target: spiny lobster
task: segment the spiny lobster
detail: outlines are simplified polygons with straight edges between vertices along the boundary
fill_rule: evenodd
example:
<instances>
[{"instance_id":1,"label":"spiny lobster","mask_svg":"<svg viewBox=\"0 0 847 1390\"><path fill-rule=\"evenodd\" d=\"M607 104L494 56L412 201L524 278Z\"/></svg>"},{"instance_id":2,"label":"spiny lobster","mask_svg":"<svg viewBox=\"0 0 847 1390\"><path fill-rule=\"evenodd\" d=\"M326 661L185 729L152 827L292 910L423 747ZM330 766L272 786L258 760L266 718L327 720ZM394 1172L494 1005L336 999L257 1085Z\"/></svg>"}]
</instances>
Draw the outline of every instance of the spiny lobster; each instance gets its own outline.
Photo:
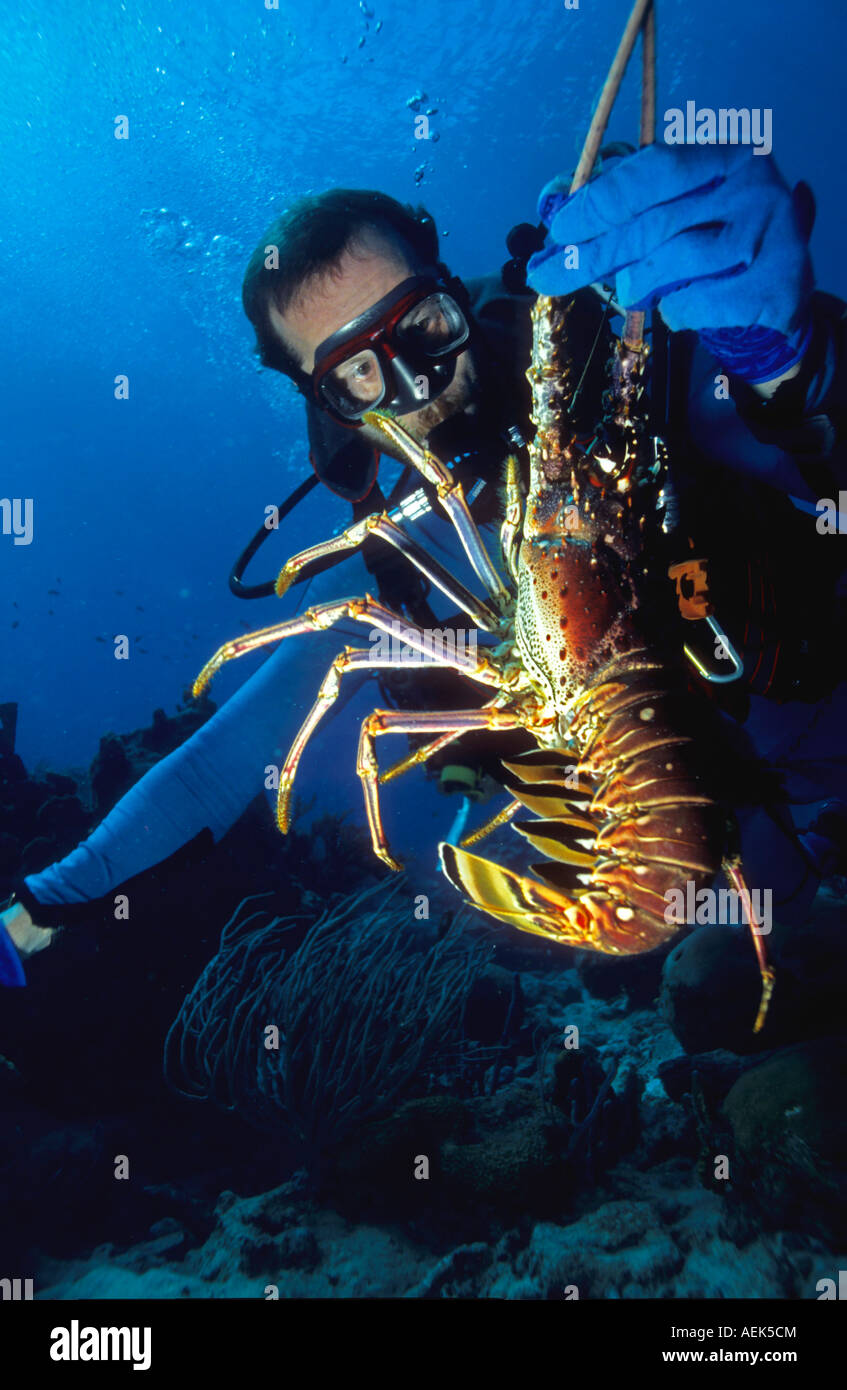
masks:
<instances>
[{"instance_id":1,"label":"spiny lobster","mask_svg":"<svg viewBox=\"0 0 847 1390\"><path fill-rule=\"evenodd\" d=\"M642 410L647 347L618 340L613 350L604 421L588 448L582 448L567 425L572 369L567 352L568 300L539 297L533 307L532 395L534 425L526 496L515 456L507 459L501 551L512 585L505 586L472 519L460 482L390 416L374 410L365 418L391 440L435 490L488 597L481 602L384 513L371 515L339 535L292 557L280 573L275 589L281 595L302 572L328 555L359 547L370 534L397 548L483 630L499 639L497 646L433 653L431 637L370 596L317 605L292 619L238 638L219 649L197 678L193 693L199 696L222 663L271 643L350 618L389 634L402 630L405 643L436 667L448 666L497 691L484 707L441 713L377 710L362 723L357 760L375 854L391 867L401 869L389 850L380 814L378 785L421 763L468 730L528 730L539 747L504 765L513 801L464 843L475 842L525 808L536 817L514 826L546 858L524 876L448 843L440 845L441 868L471 904L488 915L558 942L614 954L642 953L667 940L679 928L665 913L668 891L708 885L724 863L753 921L738 863L724 859L726 816L707 788L704 750L694 737L696 711L678 662L656 640L660 563L660 494L666 468L664 444L648 432ZM345 672L394 664L392 656L348 647L334 660L285 761L280 779L277 818L281 831L288 830L293 782L305 745L338 693ZM390 732L439 736L379 776L375 738ZM761 1027L773 977L759 950L765 988L757 1027Z\"/></svg>"},{"instance_id":2,"label":"spiny lobster","mask_svg":"<svg viewBox=\"0 0 847 1390\"><path fill-rule=\"evenodd\" d=\"M696 738L697 705L688 690L679 655L659 640L668 590L661 545L660 498L666 467L665 445L648 430L643 406L647 349L642 340L643 315L630 315L612 354L603 423L585 448L567 424L574 387L567 347L568 299L537 298L532 311L532 439L527 490L515 456L507 459L501 553L512 584L504 585L471 516L460 482L388 414L375 410L364 415L433 487L488 598L479 601L384 512L367 517L339 535L292 557L275 584L280 596L311 564L377 537L403 554L497 644L483 649L433 652L430 637L369 596L320 605L221 647L193 685L198 696L222 663L273 642L353 618L392 636L400 627L406 645L437 667L449 667L497 691L484 707L446 712L374 711L362 724L357 759L374 851L389 867L400 869L387 844L379 807L378 785L425 761L468 730L527 730L538 747L504 765L512 802L460 845L440 844L441 868L470 904L497 920L558 942L612 954L642 953L666 941L679 927L666 911L670 892L707 886L723 866L753 927L752 906L737 857L726 857L727 817L707 786L704 742ZM293 779L305 747L348 671L394 664L392 656L348 647L334 660L281 769L276 818L283 833L289 826ZM645 76L655 61L652 0L636 0L574 176L572 192L590 175L615 93L638 32L645 28ZM468 852L466 847L510 820L523 807L536 817L513 825L545 858L523 875ZM380 776L374 740L387 732L439 735ZM760 937L752 932L764 986L754 1032L762 1028L774 982ZM654 72L642 92L642 144L654 137Z\"/></svg>"}]
</instances>

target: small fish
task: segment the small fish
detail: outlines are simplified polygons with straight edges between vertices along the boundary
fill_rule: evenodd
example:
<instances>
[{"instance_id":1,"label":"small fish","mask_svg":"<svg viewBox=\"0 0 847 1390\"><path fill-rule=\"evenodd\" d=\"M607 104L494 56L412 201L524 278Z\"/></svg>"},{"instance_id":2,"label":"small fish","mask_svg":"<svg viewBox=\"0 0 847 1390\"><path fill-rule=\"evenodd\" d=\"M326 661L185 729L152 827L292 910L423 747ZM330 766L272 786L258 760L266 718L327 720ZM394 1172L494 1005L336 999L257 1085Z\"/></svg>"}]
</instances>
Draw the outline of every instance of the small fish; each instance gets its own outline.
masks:
<instances>
[{"instance_id":1,"label":"small fish","mask_svg":"<svg viewBox=\"0 0 847 1390\"><path fill-rule=\"evenodd\" d=\"M113 592L118 596L124 596L124 591L117 590Z\"/></svg>"},{"instance_id":2,"label":"small fish","mask_svg":"<svg viewBox=\"0 0 847 1390\"><path fill-rule=\"evenodd\" d=\"M47 591L47 595L60 596L59 590L54 589L50 589Z\"/></svg>"},{"instance_id":3,"label":"small fish","mask_svg":"<svg viewBox=\"0 0 847 1390\"><path fill-rule=\"evenodd\" d=\"M100 643L105 643L106 639L101 636L96 636L94 640Z\"/></svg>"},{"instance_id":4,"label":"small fish","mask_svg":"<svg viewBox=\"0 0 847 1390\"><path fill-rule=\"evenodd\" d=\"M136 605L136 611L144 612L145 611L143 607L139 605Z\"/></svg>"},{"instance_id":5,"label":"small fish","mask_svg":"<svg viewBox=\"0 0 847 1390\"><path fill-rule=\"evenodd\" d=\"M146 649L144 649L140 647L137 648L137 649L139 653L148 654Z\"/></svg>"},{"instance_id":6,"label":"small fish","mask_svg":"<svg viewBox=\"0 0 847 1390\"><path fill-rule=\"evenodd\" d=\"M14 620L11 625L12 629L14 629L18 628L20 624L18 620Z\"/></svg>"},{"instance_id":7,"label":"small fish","mask_svg":"<svg viewBox=\"0 0 847 1390\"><path fill-rule=\"evenodd\" d=\"M54 610L48 610L48 616L53 616L54 614Z\"/></svg>"}]
</instances>

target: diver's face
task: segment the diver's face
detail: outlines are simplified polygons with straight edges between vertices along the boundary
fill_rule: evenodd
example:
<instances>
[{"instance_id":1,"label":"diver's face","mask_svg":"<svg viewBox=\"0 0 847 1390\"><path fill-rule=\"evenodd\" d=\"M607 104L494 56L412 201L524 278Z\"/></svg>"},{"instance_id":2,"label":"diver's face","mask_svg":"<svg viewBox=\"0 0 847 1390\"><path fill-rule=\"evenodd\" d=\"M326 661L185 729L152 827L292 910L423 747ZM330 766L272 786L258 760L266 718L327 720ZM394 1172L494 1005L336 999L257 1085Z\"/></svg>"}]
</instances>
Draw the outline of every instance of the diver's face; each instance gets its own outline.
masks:
<instances>
[{"instance_id":1,"label":"diver's face","mask_svg":"<svg viewBox=\"0 0 847 1390\"><path fill-rule=\"evenodd\" d=\"M420 268L410 264L399 248L375 234L369 234L343 252L337 270L307 280L298 296L281 315L271 303L269 314L274 329L288 349L296 355L303 371L313 372L316 348L328 337L388 294L410 276L420 273ZM453 379L443 393L417 410L397 417L402 426L419 442L424 442L437 424L461 411L474 412L474 390L476 374L472 351L467 348L458 355ZM372 426L364 425L359 433L383 453L392 452L383 436ZM398 449L395 457L404 457Z\"/></svg>"}]
</instances>

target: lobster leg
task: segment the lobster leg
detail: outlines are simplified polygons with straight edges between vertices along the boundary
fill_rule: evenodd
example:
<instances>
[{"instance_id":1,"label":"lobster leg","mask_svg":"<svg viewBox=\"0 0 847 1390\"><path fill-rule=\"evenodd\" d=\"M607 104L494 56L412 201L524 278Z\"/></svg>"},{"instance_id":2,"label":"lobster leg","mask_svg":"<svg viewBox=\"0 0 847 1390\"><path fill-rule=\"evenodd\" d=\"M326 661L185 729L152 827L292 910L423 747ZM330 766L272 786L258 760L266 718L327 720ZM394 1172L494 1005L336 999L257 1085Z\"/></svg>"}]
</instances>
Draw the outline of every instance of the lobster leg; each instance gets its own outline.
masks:
<instances>
[{"instance_id":1,"label":"lobster leg","mask_svg":"<svg viewBox=\"0 0 847 1390\"><path fill-rule=\"evenodd\" d=\"M287 833L290 825L290 808L294 779L306 745L323 717L338 698L342 676L352 670L366 670L383 669L398 665L396 658L392 654L380 655L369 649L358 649L347 647L333 661L319 689L317 698L296 736L283 765L277 797L277 823L281 833ZM465 675L473 675L459 664L455 658L445 654L441 656L430 656L421 666L422 670L428 667L458 669Z\"/></svg>"},{"instance_id":2,"label":"lobster leg","mask_svg":"<svg viewBox=\"0 0 847 1390\"><path fill-rule=\"evenodd\" d=\"M522 808L522 804L519 800L513 799L504 807L475 831L464 837L460 842L460 847L465 848L477 843L503 825L507 824Z\"/></svg>"},{"instance_id":3,"label":"lobster leg","mask_svg":"<svg viewBox=\"0 0 847 1390\"><path fill-rule=\"evenodd\" d=\"M518 556L524 507L519 482L519 470L517 460L511 454L506 461L506 506L500 533L500 545L504 562L516 586L519 582L518 565Z\"/></svg>"},{"instance_id":4,"label":"lobster leg","mask_svg":"<svg viewBox=\"0 0 847 1390\"><path fill-rule=\"evenodd\" d=\"M425 633L367 594L362 598L351 598L318 605L289 620L245 635L223 645L205 665L193 684L192 693L195 699L204 691L217 671L227 662L281 640L313 631L323 631L346 619L366 623L390 636L401 632L405 644L426 657L431 657L431 642ZM457 654L450 662L457 670L485 684L500 686L503 680L498 669L485 655Z\"/></svg>"},{"instance_id":5,"label":"lobster leg","mask_svg":"<svg viewBox=\"0 0 847 1390\"><path fill-rule=\"evenodd\" d=\"M446 466L430 451L425 449L392 418L379 411L369 411L363 416L364 421L380 430L395 446L400 448L410 464L435 488L439 499L453 525L473 569L493 600L504 609L510 603L510 595L492 562L469 510L461 483L455 480Z\"/></svg>"},{"instance_id":6,"label":"lobster leg","mask_svg":"<svg viewBox=\"0 0 847 1390\"><path fill-rule=\"evenodd\" d=\"M370 534L380 538L406 556L415 567L429 579L483 631L496 633L502 625L498 615L457 580L415 540L410 537L385 512L373 514L346 530L340 535L319 543L291 557L280 572L276 582L276 592L278 596L284 595L300 573L314 563L328 556L359 548Z\"/></svg>"},{"instance_id":7,"label":"lobster leg","mask_svg":"<svg viewBox=\"0 0 847 1390\"><path fill-rule=\"evenodd\" d=\"M447 746L462 736L465 729L448 731L429 743L414 750L395 764L380 773L378 782L382 786L416 767L421 766ZM511 694L502 693L481 708L497 707L511 700Z\"/></svg>"},{"instance_id":8,"label":"lobster leg","mask_svg":"<svg viewBox=\"0 0 847 1390\"><path fill-rule=\"evenodd\" d=\"M760 934L756 929L749 890L742 872L739 857L734 857L724 861L723 867L730 878L743 906L744 915L750 928L762 980L762 993L753 1032L758 1033L763 1029L774 987L775 977L774 968L768 963L764 945Z\"/></svg>"},{"instance_id":9,"label":"lobster leg","mask_svg":"<svg viewBox=\"0 0 847 1390\"><path fill-rule=\"evenodd\" d=\"M504 711L489 706L481 709L438 713L376 710L364 720L361 727L356 770L362 782L374 853L392 869L399 871L403 868L391 855L383 828L378 793L379 771L375 750L375 738L387 733L419 733L447 731L457 734L472 730L512 730L526 725L526 715L519 711Z\"/></svg>"}]
</instances>

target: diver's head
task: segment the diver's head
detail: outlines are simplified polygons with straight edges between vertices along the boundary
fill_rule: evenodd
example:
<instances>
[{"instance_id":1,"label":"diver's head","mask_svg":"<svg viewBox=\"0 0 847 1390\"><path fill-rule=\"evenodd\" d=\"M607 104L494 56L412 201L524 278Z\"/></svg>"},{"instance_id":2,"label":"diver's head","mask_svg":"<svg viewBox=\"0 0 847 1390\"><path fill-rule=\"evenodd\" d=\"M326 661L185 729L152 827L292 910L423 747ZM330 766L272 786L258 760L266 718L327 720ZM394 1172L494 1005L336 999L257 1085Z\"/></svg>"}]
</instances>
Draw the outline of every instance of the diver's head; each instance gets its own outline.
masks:
<instances>
[{"instance_id":1,"label":"diver's head","mask_svg":"<svg viewBox=\"0 0 847 1390\"><path fill-rule=\"evenodd\" d=\"M390 408L409 433L422 442L441 423L461 412L474 412L478 373L464 288L438 259L438 239L434 221L424 209L413 210L380 193L337 189L303 199L271 225L251 258L243 284L243 305L256 331L257 348L263 364L285 373L312 402L385 452L385 439L359 418L366 408Z\"/></svg>"}]
</instances>

